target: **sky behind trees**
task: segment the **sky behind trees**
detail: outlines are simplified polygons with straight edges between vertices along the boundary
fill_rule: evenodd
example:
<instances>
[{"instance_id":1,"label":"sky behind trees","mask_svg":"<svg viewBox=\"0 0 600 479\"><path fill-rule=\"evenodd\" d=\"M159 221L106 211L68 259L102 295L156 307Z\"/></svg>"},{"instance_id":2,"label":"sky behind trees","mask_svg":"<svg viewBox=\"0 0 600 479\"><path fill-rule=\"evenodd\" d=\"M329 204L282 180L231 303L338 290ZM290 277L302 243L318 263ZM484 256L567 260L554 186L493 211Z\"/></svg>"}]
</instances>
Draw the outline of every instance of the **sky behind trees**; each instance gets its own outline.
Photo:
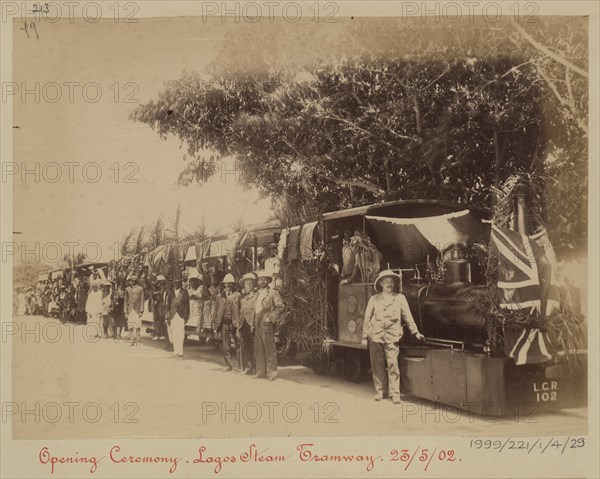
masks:
<instances>
[{"instance_id":1,"label":"sky behind trees","mask_svg":"<svg viewBox=\"0 0 600 479\"><path fill-rule=\"evenodd\" d=\"M507 25L483 23L423 25L419 20L408 24L397 19L341 19L337 24L289 23L244 24L213 22L181 17L142 20L134 24L106 22L42 23L36 43L14 28L14 80L21 89L34 90L39 83L41 101L33 94L15 96L14 117L14 160L21 168L40 164L40 182L29 175L25 184L15 180L14 230L20 232L19 241L100 243L106 252L129 231L154 223L159 215L167 224L181 204L181 228L189 233L204 221L208 233L227 230L232 223L254 223L267 220L271 214L269 200L260 200L255 187L243 188L232 171L232 157L225 155L224 176L216 175L208 184L177 187L178 177L192 158L186 143L171 135L164 141L144 123L133 123L129 117L136 107L157 98L166 81L181 79L185 72L196 72L201 81L237 72L286 71L298 82L310 83L312 74L320 72L320 87L350 85L358 79L357 66L349 63L349 57L363 55L366 61L394 56L396 68L425 61L452 62L458 51L464 63L477 62L505 53L520 52L532 46L525 41L512 45L506 33ZM572 45L587 35L587 20L576 18L550 25L543 22L533 28L539 41L554 41L550 48L570 55L579 51L559 42L562 32ZM314 105L313 113L321 117L328 102L306 96ZM57 173L47 165L52 161L62 165L61 179L54 183L47 180ZM429 128L422 141L436 140L436 128ZM96 183L89 180L99 172L94 165L99 165L102 176ZM73 164L74 182L69 182L69 168L65 163ZM59 101L47 101L58 93L52 82L58 83ZM552 90L547 90L543 102L552 101ZM394 82L380 82L382 88L394 88ZM576 98L583 85L574 82ZM340 81L340 72L352 77ZM349 149L357 138L349 136ZM504 42L494 42L495 37L504 37ZM559 91L568 100L569 91ZM81 177L85 166L88 180ZM579 65L587 59L575 58ZM374 85L372 78L363 81Z\"/></svg>"}]
</instances>

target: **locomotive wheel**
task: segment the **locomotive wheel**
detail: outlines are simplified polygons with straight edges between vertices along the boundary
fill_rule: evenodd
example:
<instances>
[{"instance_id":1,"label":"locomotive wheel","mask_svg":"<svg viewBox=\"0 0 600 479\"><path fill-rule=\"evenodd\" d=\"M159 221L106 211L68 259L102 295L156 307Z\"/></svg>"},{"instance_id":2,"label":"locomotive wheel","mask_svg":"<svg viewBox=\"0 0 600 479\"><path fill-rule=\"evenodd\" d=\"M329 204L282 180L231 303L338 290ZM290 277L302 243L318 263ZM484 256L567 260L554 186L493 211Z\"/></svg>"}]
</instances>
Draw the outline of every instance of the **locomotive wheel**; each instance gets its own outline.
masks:
<instances>
[{"instance_id":1,"label":"locomotive wheel","mask_svg":"<svg viewBox=\"0 0 600 479\"><path fill-rule=\"evenodd\" d=\"M344 357L344 375L345 379L351 382L357 383L361 381L364 371L363 372L362 362L359 354L352 352L348 352Z\"/></svg>"}]
</instances>

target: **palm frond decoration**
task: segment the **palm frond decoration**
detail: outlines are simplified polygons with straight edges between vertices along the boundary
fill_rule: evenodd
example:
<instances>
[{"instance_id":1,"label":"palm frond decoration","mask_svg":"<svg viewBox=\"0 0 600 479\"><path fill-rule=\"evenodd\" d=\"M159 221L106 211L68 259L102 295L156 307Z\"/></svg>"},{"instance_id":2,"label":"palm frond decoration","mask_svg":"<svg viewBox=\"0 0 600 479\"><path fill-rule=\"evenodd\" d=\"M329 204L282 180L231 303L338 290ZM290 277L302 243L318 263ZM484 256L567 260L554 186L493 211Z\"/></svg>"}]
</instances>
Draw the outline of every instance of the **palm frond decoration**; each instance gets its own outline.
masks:
<instances>
[{"instance_id":1,"label":"palm frond decoration","mask_svg":"<svg viewBox=\"0 0 600 479\"><path fill-rule=\"evenodd\" d=\"M327 302L326 294L325 273L328 261L310 260L308 261L291 261L282 263L283 285L280 291L286 309L281 321L281 330L285 331L285 336L288 348L294 344L300 354L308 358L322 358L324 341L328 338L328 330L327 325L331 319L331 312Z\"/></svg>"}]
</instances>

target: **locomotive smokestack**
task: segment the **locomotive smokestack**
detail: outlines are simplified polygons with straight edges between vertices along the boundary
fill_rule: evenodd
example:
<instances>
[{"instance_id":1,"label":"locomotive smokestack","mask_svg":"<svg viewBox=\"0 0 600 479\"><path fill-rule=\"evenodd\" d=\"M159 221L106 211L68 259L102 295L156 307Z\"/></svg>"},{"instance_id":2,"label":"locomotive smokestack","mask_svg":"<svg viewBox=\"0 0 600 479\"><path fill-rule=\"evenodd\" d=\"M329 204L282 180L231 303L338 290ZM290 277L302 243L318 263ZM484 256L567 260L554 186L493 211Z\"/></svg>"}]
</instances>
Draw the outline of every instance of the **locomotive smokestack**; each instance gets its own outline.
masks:
<instances>
[{"instance_id":1,"label":"locomotive smokestack","mask_svg":"<svg viewBox=\"0 0 600 479\"><path fill-rule=\"evenodd\" d=\"M518 183L515 187L514 193L513 218L513 229L519 233L525 235L529 235L529 220L527 210L528 186L523 183Z\"/></svg>"}]
</instances>

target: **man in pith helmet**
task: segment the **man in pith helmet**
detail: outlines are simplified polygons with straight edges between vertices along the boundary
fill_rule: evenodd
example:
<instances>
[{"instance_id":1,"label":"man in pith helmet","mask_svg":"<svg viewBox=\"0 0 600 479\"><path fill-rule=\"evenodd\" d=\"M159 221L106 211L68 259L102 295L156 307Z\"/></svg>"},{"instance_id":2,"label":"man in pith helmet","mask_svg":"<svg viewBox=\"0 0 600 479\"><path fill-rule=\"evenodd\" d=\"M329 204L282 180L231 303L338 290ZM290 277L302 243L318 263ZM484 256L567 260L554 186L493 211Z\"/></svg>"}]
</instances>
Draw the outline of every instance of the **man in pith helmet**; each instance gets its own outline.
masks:
<instances>
[{"instance_id":1,"label":"man in pith helmet","mask_svg":"<svg viewBox=\"0 0 600 479\"><path fill-rule=\"evenodd\" d=\"M275 337L275 329L279 316L284 311L284 304L278 291L274 288L269 288L269 284L273 281L273 277L264 270L257 273L257 280L259 288L254 308L255 336L256 374L254 377L261 378L275 379L277 375L277 363Z\"/></svg>"},{"instance_id":2,"label":"man in pith helmet","mask_svg":"<svg viewBox=\"0 0 600 479\"><path fill-rule=\"evenodd\" d=\"M236 356L236 352L238 348L238 339L236 333L239 323L240 293L234 290L236 283L235 279L230 272L224 276L222 283L224 287L223 292L217 295L215 331L221 333L221 340L224 362L224 372L231 371L233 367L232 352L231 342L234 341L235 349L233 356Z\"/></svg>"},{"instance_id":3,"label":"man in pith helmet","mask_svg":"<svg viewBox=\"0 0 600 479\"><path fill-rule=\"evenodd\" d=\"M239 283L242 288L242 295L240 301L240 315L238 333L240 341L239 356L240 367L242 374L251 375L256 374L256 362L254 352L255 309L255 305L258 295L256 288L256 275L250 272L244 275L241 279Z\"/></svg>"},{"instance_id":4,"label":"man in pith helmet","mask_svg":"<svg viewBox=\"0 0 600 479\"><path fill-rule=\"evenodd\" d=\"M374 283L374 288L377 293L370 298L365 311L363 326L363 341L367 341L370 355L373 380L376 392L374 399L378 402L388 395L388 388L394 403L398 405L401 401L400 394L400 377L398 361L399 343L403 335L403 325L407 326L411 334L421 341L425 338L419 331L414 321L405 296L400 293L402 281L401 276L390 270L380 272Z\"/></svg>"}]
</instances>

